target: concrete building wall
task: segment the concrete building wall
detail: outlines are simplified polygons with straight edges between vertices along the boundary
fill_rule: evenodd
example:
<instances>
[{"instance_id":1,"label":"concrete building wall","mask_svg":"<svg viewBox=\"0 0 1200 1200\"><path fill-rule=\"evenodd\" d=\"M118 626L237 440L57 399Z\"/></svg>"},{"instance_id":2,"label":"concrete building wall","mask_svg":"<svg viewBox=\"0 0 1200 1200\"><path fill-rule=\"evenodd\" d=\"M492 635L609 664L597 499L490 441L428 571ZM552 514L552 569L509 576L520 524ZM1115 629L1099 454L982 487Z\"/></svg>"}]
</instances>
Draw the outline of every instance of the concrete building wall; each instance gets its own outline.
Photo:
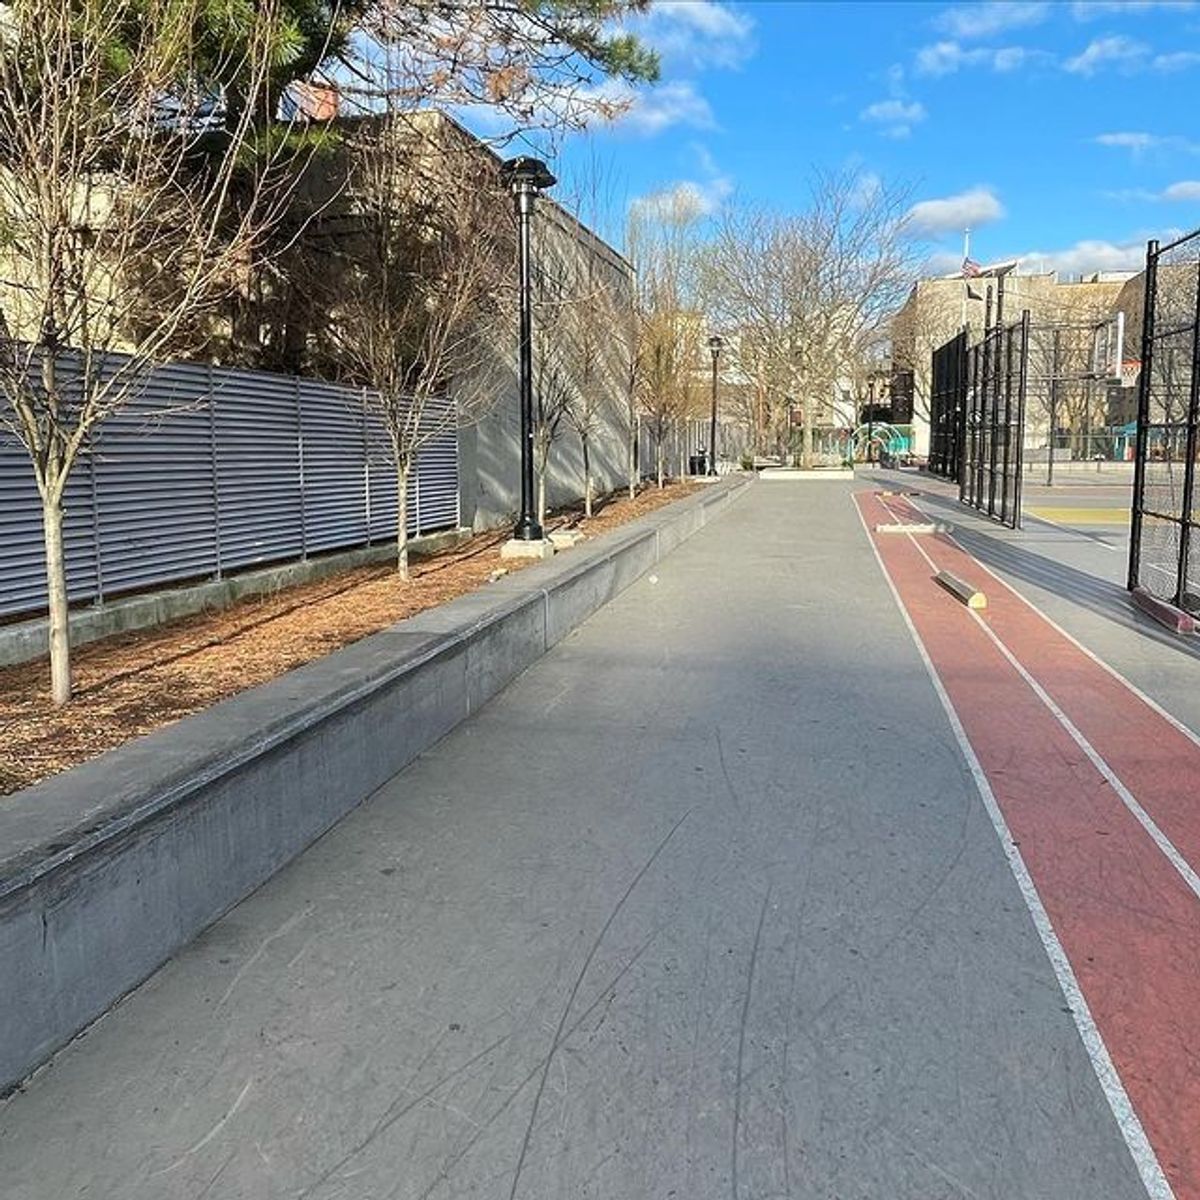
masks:
<instances>
[{"instance_id":1,"label":"concrete building wall","mask_svg":"<svg viewBox=\"0 0 1200 1200\"><path fill-rule=\"evenodd\" d=\"M988 288L992 290L992 316L994 321L998 280L986 276L973 279L951 278L924 279L915 283L906 302L893 319L893 362L898 369L912 370L914 382L914 408L913 425L916 454L928 454L932 353L967 325L974 342L985 324ZM1017 320L1023 310L1029 309L1033 325L1084 324L1113 317L1135 280L1125 273L1101 273L1078 280L1061 281L1055 273L1031 274L1008 274L1004 281L1003 317L1006 323Z\"/></svg>"},{"instance_id":2,"label":"concrete building wall","mask_svg":"<svg viewBox=\"0 0 1200 1200\"><path fill-rule=\"evenodd\" d=\"M619 253L545 195L535 208L533 247L535 269L534 404L536 409L539 388L550 385L535 356L552 353L556 336L588 338L587 366L578 351L563 358L573 391L590 396L595 419L589 437L590 468L596 495L616 489L627 481L629 432L627 396L632 326L624 317L633 310L634 269ZM506 345L497 346L494 370L495 399L478 420L460 430L461 521L465 525L479 530L503 524L518 511L520 503L520 408L516 365L517 331L514 317ZM568 417L561 421L550 451L546 475L547 505L552 508L582 499L585 489L583 446L578 429ZM567 309L571 320L561 334L551 325Z\"/></svg>"}]
</instances>

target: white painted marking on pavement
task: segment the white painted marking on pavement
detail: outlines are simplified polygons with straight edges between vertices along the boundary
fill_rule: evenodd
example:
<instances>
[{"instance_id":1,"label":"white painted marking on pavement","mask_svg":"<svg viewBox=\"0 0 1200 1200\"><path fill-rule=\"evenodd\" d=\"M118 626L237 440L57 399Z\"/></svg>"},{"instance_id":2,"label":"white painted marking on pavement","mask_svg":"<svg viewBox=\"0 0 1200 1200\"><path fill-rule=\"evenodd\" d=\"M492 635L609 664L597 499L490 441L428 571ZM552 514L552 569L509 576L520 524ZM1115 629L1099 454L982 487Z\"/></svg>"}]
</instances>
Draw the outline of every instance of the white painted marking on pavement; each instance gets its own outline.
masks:
<instances>
[{"instance_id":1,"label":"white painted marking on pavement","mask_svg":"<svg viewBox=\"0 0 1200 1200\"><path fill-rule=\"evenodd\" d=\"M1158 715L1189 740L1200 748L1200 736L1184 723L1169 712L1145 692L1076 638L1008 581L976 556L951 534L946 534L949 540L972 559L983 570L1097 665L1124 686ZM919 502L913 506L920 508Z\"/></svg>"},{"instance_id":2,"label":"white painted marking on pavement","mask_svg":"<svg viewBox=\"0 0 1200 1200\"><path fill-rule=\"evenodd\" d=\"M1150 1200L1174 1200L1174 1194L1121 1081L1066 954L1058 938L981 765L966 734L952 702L872 538L857 502L859 519L882 574L917 649L963 755L1060 986L1086 1052Z\"/></svg>"},{"instance_id":3,"label":"white painted marking on pavement","mask_svg":"<svg viewBox=\"0 0 1200 1200\"><path fill-rule=\"evenodd\" d=\"M971 615L987 636L1033 691L1035 695L1076 743L1118 795L1125 806L1151 837L1157 847L1170 862L1196 897L1200 900L1200 877L1153 819L1144 809L1106 761L1037 680L1025 667L994 630L985 622L977 612L971 611ZM921 555L935 572L939 569L937 565L922 547L913 538L913 543Z\"/></svg>"},{"instance_id":4,"label":"white painted marking on pavement","mask_svg":"<svg viewBox=\"0 0 1200 1200\"><path fill-rule=\"evenodd\" d=\"M1112 545L1096 535L1065 525L1034 512L1025 509L1024 515L1030 517L1034 520L1066 533L1084 538L1092 543L1113 551L1118 551L1119 547Z\"/></svg>"}]
</instances>

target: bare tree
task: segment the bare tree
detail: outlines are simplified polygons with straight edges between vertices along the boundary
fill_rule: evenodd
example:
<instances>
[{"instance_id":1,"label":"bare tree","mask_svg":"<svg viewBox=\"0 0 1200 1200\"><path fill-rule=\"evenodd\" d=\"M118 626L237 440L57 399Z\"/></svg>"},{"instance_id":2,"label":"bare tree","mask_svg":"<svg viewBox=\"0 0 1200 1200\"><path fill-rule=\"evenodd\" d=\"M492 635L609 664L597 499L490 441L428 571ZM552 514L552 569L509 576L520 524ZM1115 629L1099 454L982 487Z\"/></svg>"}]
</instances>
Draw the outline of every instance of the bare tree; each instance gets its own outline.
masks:
<instances>
[{"instance_id":1,"label":"bare tree","mask_svg":"<svg viewBox=\"0 0 1200 1200\"><path fill-rule=\"evenodd\" d=\"M816 175L808 207L796 216L749 208L728 210L703 258L704 295L722 323L752 338L759 358L760 376L766 391L784 408L799 402L803 413L802 466L812 466L814 431L819 414L829 412L834 393L872 333L884 326L912 272L904 223L907 194L848 172Z\"/></svg>"},{"instance_id":2,"label":"bare tree","mask_svg":"<svg viewBox=\"0 0 1200 1200\"><path fill-rule=\"evenodd\" d=\"M630 404L630 363L636 350L629 320L636 294L634 274L629 264L615 255L592 232L611 222L614 205L611 179L594 157L587 160L573 187L558 194L562 218L574 226L569 235L580 250L566 261L570 278L570 301L566 316L566 343L570 354L575 385L566 418L580 441L585 515L593 515L595 492L593 449L596 440L606 428L611 417L623 415L628 422L627 449L636 435L636 411ZM635 461L630 458L630 475L635 471ZM636 494L636 478L631 486ZM620 407L618 396L626 401Z\"/></svg>"},{"instance_id":3,"label":"bare tree","mask_svg":"<svg viewBox=\"0 0 1200 1200\"><path fill-rule=\"evenodd\" d=\"M660 488L664 486L667 472L666 445L668 437L689 417L698 399L697 374L704 361L703 339L707 322L695 303L699 213L689 196L680 193L657 198L632 210L627 236L628 249L638 274L633 376L642 425L649 433L655 449L655 475Z\"/></svg>"},{"instance_id":4,"label":"bare tree","mask_svg":"<svg viewBox=\"0 0 1200 1200\"><path fill-rule=\"evenodd\" d=\"M5 5L0 33L0 230L0 417L29 454L41 501L46 560L52 695L59 706L71 697L70 642L63 542L63 497L71 472L99 425L137 393L147 370L177 332L227 295L253 248L287 202L286 138L276 153L252 146L251 113L264 93L281 34L274 3L247 8L235 49L216 57L198 35L198 16L191 5L111 0L104 4L54 4L19 0ZM138 265L151 260L161 281L151 300L137 283ZM249 102L236 115L222 104L226 88L234 86Z\"/></svg>"},{"instance_id":5,"label":"bare tree","mask_svg":"<svg viewBox=\"0 0 1200 1200\"><path fill-rule=\"evenodd\" d=\"M590 518L593 514L595 491L592 462L592 449L595 439L605 425L604 417L610 406L607 398L613 382L610 367L608 348L619 339L619 324L615 324L610 294L601 282L594 281L576 311L578 326L575 339L577 387L567 414L570 423L579 439L582 459L585 515Z\"/></svg>"},{"instance_id":6,"label":"bare tree","mask_svg":"<svg viewBox=\"0 0 1200 1200\"><path fill-rule=\"evenodd\" d=\"M643 425L649 432L654 445L656 482L659 488L664 487L668 473L666 449L668 437L696 412L699 394L695 367L700 351L699 328L693 314L682 314L665 306L651 308L642 314L638 355L638 394Z\"/></svg>"},{"instance_id":7,"label":"bare tree","mask_svg":"<svg viewBox=\"0 0 1200 1200\"><path fill-rule=\"evenodd\" d=\"M398 490L396 562L400 578L409 579L408 484L423 448L449 431L479 419L497 393L490 366L497 361L499 339L511 313L514 248L510 206L502 193L495 161L451 124L432 114L391 113L364 121L351 145L353 160L348 198L356 219L345 239L343 270L330 318L347 377L365 386L365 402L385 428Z\"/></svg>"}]
</instances>

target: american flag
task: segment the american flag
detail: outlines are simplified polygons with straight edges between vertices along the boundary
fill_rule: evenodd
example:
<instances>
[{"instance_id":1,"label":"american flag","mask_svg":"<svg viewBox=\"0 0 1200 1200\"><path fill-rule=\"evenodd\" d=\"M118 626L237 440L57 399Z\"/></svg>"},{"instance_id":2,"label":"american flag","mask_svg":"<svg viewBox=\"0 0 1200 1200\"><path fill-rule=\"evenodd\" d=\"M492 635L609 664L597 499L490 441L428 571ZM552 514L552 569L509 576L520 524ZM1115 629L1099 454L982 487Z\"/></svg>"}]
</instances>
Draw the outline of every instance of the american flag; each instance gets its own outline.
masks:
<instances>
[{"instance_id":1,"label":"american flag","mask_svg":"<svg viewBox=\"0 0 1200 1200\"><path fill-rule=\"evenodd\" d=\"M968 257L965 257L962 263L961 272L962 277L967 278L974 278L982 275L982 269L979 263Z\"/></svg>"}]
</instances>

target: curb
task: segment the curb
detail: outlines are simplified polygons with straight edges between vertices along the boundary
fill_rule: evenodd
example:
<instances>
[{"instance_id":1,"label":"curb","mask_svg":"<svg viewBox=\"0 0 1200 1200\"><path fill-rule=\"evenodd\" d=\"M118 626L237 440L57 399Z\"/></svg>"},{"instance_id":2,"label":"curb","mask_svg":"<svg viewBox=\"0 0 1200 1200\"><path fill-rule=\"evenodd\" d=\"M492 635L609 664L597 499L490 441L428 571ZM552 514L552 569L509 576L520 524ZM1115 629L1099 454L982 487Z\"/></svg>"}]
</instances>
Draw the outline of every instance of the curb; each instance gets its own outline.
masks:
<instances>
[{"instance_id":1,"label":"curb","mask_svg":"<svg viewBox=\"0 0 1200 1200\"><path fill-rule=\"evenodd\" d=\"M1192 634L1196 632L1197 626L1196 618L1179 608L1153 595L1140 585L1131 591L1131 601L1134 606L1171 631L1181 634Z\"/></svg>"},{"instance_id":2,"label":"curb","mask_svg":"<svg viewBox=\"0 0 1200 1200\"><path fill-rule=\"evenodd\" d=\"M741 495L752 481L739 477L666 507L566 554L423 613L8 798L0 806L0 1095L12 1088L213 922L272 876L355 807Z\"/></svg>"}]
</instances>

